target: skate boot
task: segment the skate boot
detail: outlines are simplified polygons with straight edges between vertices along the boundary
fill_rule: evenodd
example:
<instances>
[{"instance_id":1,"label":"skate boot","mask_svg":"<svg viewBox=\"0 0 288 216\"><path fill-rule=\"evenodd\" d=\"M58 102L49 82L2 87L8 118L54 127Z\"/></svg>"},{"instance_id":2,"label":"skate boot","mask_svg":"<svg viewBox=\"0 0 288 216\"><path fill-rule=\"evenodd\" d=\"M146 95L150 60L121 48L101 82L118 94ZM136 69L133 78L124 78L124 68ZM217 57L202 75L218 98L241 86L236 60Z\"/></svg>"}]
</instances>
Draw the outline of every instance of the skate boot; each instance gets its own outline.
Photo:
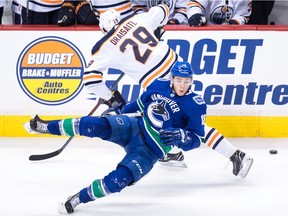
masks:
<instances>
[{"instance_id":1,"label":"skate boot","mask_svg":"<svg viewBox=\"0 0 288 216\"><path fill-rule=\"evenodd\" d=\"M25 127L26 131L32 134L36 134L34 133L41 134L49 134L48 127L47 129L48 123L51 121L45 121L41 119L40 118L37 114L34 118L24 124L24 129Z\"/></svg>"},{"instance_id":2,"label":"skate boot","mask_svg":"<svg viewBox=\"0 0 288 216\"><path fill-rule=\"evenodd\" d=\"M243 152L239 150L237 150L230 158L233 164L233 174L240 177L245 178L247 175L253 163L253 158L252 158L248 156Z\"/></svg>"},{"instance_id":3,"label":"skate boot","mask_svg":"<svg viewBox=\"0 0 288 216\"><path fill-rule=\"evenodd\" d=\"M180 152L176 153L169 153L164 157L161 159L159 159L159 163L162 165L171 166L176 167L187 168L187 165L185 161L184 160L184 155L181 150Z\"/></svg>"},{"instance_id":4,"label":"skate boot","mask_svg":"<svg viewBox=\"0 0 288 216\"><path fill-rule=\"evenodd\" d=\"M75 209L81 202L79 197L79 193L76 194L72 196L68 197L67 201L64 203L60 203L59 206L59 213L64 214L68 214L66 213L70 214L73 213Z\"/></svg>"}]
</instances>

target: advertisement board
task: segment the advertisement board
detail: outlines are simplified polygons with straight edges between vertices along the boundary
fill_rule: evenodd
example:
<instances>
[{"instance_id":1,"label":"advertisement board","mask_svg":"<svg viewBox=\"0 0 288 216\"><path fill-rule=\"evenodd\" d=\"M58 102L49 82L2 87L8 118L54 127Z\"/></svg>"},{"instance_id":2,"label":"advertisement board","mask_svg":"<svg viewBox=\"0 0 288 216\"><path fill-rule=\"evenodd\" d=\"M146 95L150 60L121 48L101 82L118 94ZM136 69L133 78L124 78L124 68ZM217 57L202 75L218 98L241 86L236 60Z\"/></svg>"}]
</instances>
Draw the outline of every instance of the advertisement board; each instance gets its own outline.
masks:
<instances>
[{"instance_id":1,"label":"advertisement board","mask_svg":"<svg viewBox=\"0 0 288 216\"><path fill-rule=\"evenodd\" d=\"M288 137L287 117L288 111L287 59L288 53L288 29L251 29L247 28L233 29L213 28L194 31L186 27L170 28L166 29L163 39L184 60L191 62L195 75L192 89L203 97L208 106L207 124L216 128L226 136L235 137ZM1 62L0 97L1 103L0 114L0 136L30 136L23 129L22 124L36 114L50 119L57 118L87 115L97 102L97 96L90 93L83 86L82 79L86 64L89 62L92 47L103 35L98 29L80 28L61 29L52 27L44 29L39 27L21 28L7 27L2 29L0 36L0 56ZM125 75L117 87L128 102L135 100L142 91L136 82ZM122 73L116 68L110 68L105 77L108 86ZM107 107L103 104L95 114L101 114Z\"/></svg>"}]
</instances>

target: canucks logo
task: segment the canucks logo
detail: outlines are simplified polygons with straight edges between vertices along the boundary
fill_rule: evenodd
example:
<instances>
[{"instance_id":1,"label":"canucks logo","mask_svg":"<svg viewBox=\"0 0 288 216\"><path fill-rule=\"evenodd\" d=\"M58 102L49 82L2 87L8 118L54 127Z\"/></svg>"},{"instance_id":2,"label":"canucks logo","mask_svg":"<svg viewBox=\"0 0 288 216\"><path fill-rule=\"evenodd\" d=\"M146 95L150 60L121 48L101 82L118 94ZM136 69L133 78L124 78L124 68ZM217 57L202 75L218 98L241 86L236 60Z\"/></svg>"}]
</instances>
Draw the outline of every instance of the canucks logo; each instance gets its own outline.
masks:
<instances>
[{"instance_id":1,"label":"canucks logo","mask_svg":"<svg viewBox=\"0 0 288 216\"><path fill-rule=\"evenodd\" d=\"M25 94L35 101L42 104L49 105L59 105L67 102L73 99L81 90L83 86L82 81L85 65L84 57L77 47L69 41L59 37L54 37L44 37L36 39L26 46L18 58L17 67L17 78L20 85Z\"/></svg>"},{"instance_id":2,"label":"canucks logo","mask_svg":"<svg viewBox=\"0 0 288 216\"><path fill-rule=\"evenodd\" d=\"M159 128L162 128L163 124L163 121L166 121L170 119L169 113L166 108L166 101L164 100L159 101L161 102L156 101L150 104L147 109L147 114L149 118L153 125Z\"/></svg>"}]
</instances>

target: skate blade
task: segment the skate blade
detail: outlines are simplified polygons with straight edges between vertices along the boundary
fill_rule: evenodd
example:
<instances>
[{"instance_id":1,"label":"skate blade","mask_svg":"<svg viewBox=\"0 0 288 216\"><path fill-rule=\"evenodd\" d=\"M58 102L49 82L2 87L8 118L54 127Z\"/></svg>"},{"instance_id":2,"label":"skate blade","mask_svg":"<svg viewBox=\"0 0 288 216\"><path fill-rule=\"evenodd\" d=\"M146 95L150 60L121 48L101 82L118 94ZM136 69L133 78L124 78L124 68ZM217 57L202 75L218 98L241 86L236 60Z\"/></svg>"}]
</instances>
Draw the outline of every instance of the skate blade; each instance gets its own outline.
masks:
<instances>
[{"instance_id":1,"label":"skate blade","mask_svg":"<svg viewBox=\"0 0 288 216\"><path fill-rule=\"evenodd\" d=\"M189 167L187 165L184 161L175 161L163 162L159 161L160 164L164 166L169 166L174 167L185 168Z\"/></svg>"},{"instance_id":2,"label":"skate blade","mask_svg":"<svg viewBox=\"0 0 288 216\"><path fill-rule=\"evenodd\" d=\"M30 126L30 122L25 122L23 126L26 131L31 134L38 134L36 132L32 130Z\"/></svg>"},{"instance_id":3,"label":"skate blade","mask_svg":"<svg viewBox=\"0 0 288 216\"><path fill-rule=\"evenodd\" d=\"M65 203L59 203L58 210L59 213L62 214L68 214L68 213L65 207Z\"/></svg>"},{"instance_id":4,"label":"skate blade","mask_svg":"<svg viewBox=\"0 0 288 216\"><path fill-rule=\"evenodd\" d=\"M240 178L245 178L248 174L252 165L254 160L253 159L253 158L246 156L245 156L242 163L243 163L243 167L238 174L238 176L242 177Z\"/></svg>"}]
</instances>

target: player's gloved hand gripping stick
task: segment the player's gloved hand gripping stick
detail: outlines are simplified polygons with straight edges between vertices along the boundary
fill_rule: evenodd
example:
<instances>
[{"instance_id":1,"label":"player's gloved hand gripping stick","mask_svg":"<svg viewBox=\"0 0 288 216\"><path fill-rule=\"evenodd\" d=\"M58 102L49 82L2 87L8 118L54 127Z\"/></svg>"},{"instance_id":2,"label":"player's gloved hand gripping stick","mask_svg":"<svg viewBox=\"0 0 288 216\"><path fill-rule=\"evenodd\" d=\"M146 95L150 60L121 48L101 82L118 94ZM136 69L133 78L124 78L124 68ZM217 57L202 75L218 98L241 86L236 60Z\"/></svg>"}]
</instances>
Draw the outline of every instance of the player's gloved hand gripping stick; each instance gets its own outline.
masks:
<instances>
[{"instance_id":1,"label":"player's gloved hand gripping stick","mask_svg":"<svg viewBox=\"0 0 288 216\"><path fill-rule=\"evenodd\" d=\"M32 155L29 158L30 161L35 161L48 159L54 157L58 155L63 151L73 138L73 136L71 136L64 144L61 148L53 152L44 154ZM88 115L89 116L93 115L94 113L98 108L104 101L102 98L99 98L98 102L95 106L90 112ZM114 88L119 82L125 74L126 73L122 73L113 84L110 88L110 90Z\"/></svg>"}]
</instances>

